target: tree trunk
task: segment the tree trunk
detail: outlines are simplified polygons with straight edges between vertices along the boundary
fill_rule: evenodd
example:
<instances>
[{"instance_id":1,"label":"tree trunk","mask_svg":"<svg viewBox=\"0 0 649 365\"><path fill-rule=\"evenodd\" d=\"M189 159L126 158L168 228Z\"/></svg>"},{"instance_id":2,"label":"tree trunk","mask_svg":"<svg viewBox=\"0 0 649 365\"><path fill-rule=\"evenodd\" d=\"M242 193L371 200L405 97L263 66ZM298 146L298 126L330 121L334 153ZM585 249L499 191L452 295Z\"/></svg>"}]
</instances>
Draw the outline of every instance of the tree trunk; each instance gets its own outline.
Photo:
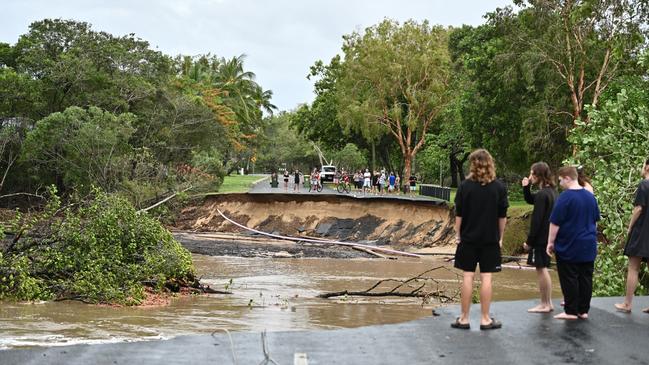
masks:
<instances>
[{"instance_id":1,"label":"tree trunk","mask_svg":"<svg viewBox=\"0 0 649 365\"><path fill-rule=\"evenodd\" d=\"M403 185L407 184L408 183L408 179L411 175L411 171L412 157L410 154L404 154L403 159L404 157L404 174L402 180L401 180Z\"/></svg>"},{"instance_id":2,"label":"tree trunk","mask_svg":"<svg viewBox=\"0 0 649 365\"><path fill-rule=\"evenodd\" d=\"M449 159L451 179L451 187L456 188L458 187L458 182L457 175L458 177L457 170L457 166L454 162L454 158L453 153L449 153Z\"/></svg>"},{"instance_id":3,"label":"tree trunk","mask_svg":"<svg viewBox=\"0 0 649 365\"><path fill-rule=\"evenodd\" d=\"M375 170L376 172L376 148L375 143L376 142L372 141L371 146L372 157L370 158L372 159L371 164L371 168L372 174Z\"/></svg>"}]
</instances>

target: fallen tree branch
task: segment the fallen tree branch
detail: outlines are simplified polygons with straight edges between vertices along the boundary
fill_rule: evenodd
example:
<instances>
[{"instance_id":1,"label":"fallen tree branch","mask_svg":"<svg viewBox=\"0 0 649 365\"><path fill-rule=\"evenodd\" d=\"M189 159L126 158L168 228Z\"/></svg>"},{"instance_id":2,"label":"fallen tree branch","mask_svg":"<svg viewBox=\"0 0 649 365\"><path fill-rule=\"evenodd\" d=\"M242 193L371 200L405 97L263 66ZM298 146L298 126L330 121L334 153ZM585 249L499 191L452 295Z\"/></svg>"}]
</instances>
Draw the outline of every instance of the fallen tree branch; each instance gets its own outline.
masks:
<instances>
[{"instance_id":1,"label":"fallen tree branch","mask_svg":"<svg viewBox=\"0 0 649 365\"><path fill-rule=\"evenodd\" d=\"M344 296L386 297L406 297L421 298L425 301L432 297L436 298L443 302L450 302L456 300L458 293L456 293L451 296L447 295L439 287L439 283L435 278L424 276L427 274L438 269L450 270L444 266L437 266L408 279L404 280L389 278L380 280L369 288L363 291L351 291L347 290L335 292L322 293L317 296L319 298L330 298ZM395 282L399 284L387 291L372 291L381 285L389 282ZM409 291L400 291L398 290L412 283L419 283L421 284ZM427 284L432 282L438 286L435 290L427 291L423 290Z\"/></svg>"},{"instance_id":2,"label":"fallen tree branch","mask_svg":"<svg viewBox=\"0 0 649 365\"><path fill-rule=\"evenodd\" d=\"M45 199L45 197L41 195L29 193L19 192L21 193L15 193L3 195L0 196L0 199L5 198L16 196L23 196L21 195L35 197L42 199Z\"/></svg>"},{"instance_id":3,"label":"fallen tree branch","mask_svg":"<svg viewBox=\"0 0 649 365\"><path fill-rule=\"evenodd\" d=\"M186 192L187 191L191 189L192 188L191 186L179 192L177 192L166 198L146 208L141 209L137 211L137 214L143 213L156 207L163 204L173 198L180 193Z\"/></svg>"}]
</instances>

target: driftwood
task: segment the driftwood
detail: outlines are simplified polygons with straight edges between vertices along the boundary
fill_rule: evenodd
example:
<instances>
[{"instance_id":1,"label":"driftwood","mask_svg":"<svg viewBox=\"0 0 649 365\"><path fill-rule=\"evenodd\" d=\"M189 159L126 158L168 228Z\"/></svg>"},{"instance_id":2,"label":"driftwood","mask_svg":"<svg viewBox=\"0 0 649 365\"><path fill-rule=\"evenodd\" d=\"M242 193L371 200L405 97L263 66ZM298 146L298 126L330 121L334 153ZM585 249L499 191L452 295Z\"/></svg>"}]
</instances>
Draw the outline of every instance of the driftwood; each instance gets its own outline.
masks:
<instances>
[{"instance_id":1,"label":"driftwood","mask_svg":"<svg viewBox=\"0 0 649 365\"><path fill-rule=\"evenodd\" d=\"M392 257L381 254L367 248L356 246L352 246L353 249L364 252L377 257L385 259L391 259L395 260L397 259L396 257Z\"/></svg>"},{"instance_id":2,"label":"driftwood","mask_svg":"<svg viewBox=\"0 0 649 365\"><path fill-rule=\"evenodd\" d=\"M437 266L408 279L402 280L392 278L382 279L369 288L363 291L351 291L347 290L336 292L323 293L317 296L320 298L328 298L344 296L386 297L405 297L422 298L425 302L431 298L435 298L443 302L448 302L455 301L459 293L455 293L452 295L447 295L439 286L439 281L431 277L424 275L437 270L449 270L444 266ZM398 284L388 291L372 291L381 285L389 282L397 283ZM428 283L436 284L435 290L424 290ZM398 290L406 287L412 290Z\"/></svg>"}]
</instances>

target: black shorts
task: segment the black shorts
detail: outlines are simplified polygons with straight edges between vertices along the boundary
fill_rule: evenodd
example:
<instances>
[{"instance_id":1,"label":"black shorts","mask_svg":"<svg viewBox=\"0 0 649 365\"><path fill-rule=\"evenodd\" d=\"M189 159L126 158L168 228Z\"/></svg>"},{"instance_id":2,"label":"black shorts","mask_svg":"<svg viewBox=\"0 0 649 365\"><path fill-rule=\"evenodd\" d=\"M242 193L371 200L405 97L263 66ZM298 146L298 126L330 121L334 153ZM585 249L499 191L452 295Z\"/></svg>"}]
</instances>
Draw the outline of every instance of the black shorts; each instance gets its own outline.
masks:
<instances>
[{"instance_id":1,"label":"black shorts","mask_svg":"<svg viewBox=\"0 0 649 365\"><path fill-rule=\"evenodd\" d=\"M480 273L501 272L501 251L498 243L479 244L467 243L460 243L456 250L454 267L469 272L475 272L477 265L480 264Z\"/></svg>"},{"instance_id":2,"label":"black shorts","mask_svg":"<svg viewBox=\"0 0 649 365\"><path fill-rule=\"evenodd\" d=\"M547 255L546 251L546 247L531 247L528 255L527 264L533 266L537 268L550 268L550 262L551 258Z\"/></svg>"}]
</instances>

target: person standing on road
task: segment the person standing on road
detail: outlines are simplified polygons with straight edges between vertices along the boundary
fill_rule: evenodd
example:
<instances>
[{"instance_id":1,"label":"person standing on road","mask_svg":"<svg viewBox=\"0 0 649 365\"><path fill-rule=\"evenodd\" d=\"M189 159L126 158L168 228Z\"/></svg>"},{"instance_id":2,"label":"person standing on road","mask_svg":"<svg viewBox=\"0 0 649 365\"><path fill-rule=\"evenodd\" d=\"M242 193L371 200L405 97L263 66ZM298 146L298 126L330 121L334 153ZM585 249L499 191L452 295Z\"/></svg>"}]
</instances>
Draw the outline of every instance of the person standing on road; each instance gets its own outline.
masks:
<instances>
[{"instance_id":1,"label":"person standing on road","mask_svg":"<svg viewBox=\"0 0 649 365\"><path fill-rule=\"evenodd\" d=\"M544 162L537 162L531 166L529 177L524 178L522 182L524 197L526 202L534 206L527 240L523 245L525 250L529 252L527 263L536 267L539 288L541 300L540 304L528 310L531 313L548 313L554 310L551 299L552 285L551 278L548 270L550 266L550 258L546 252L548 238L549 220L557 195L549 166ZM538 193L531 193L531 185L536 185L539 189Z\"/></svg>"},{"instance_id":2,"label":"person standing on road","mask_svg":"<svg viewBox=\"0 0 649 365\"><path fill-rule=\"evenodd\" d=\"M298 169L297 168L294 172L294 192L300 192L300 173Z\"/></svg>"},{"instance_id":3,"label":"person standing on road","mask_svg":"<svg viewBox=\"0 0 649 365\"><path fill-rule=\"evenodd\" d=\"M409 187L410 195L413 196L414 196L417 190L417 178L414 174L410 176L408 180L409 182Z\"/></svg>"},{"instance_id":4,"label":"person standing on road","mask_svg":"<svg viewBox=\"0 0 649 365\"><path fill-rule=\"evenodd\" d=\"M494 160L488 151L483 149L478 149L469 156L470 172L466 180L462 182L458 188L455 199L455 210L456 216L455 227L457 247L455 255L455 267L463 271L463 278L461 290L461 314L450 327L461 329L470 329L469 318L469 313L472 300L473 284L476 267L480 264L480 276L481 280L480 291L481 314L480 325L481 330L499 329L503 324L489 315L492 293L492 273L501 271L501 254L502 240L507 218L507 210L509 205L505 186L497 180Z\"/></svg>"},{"instance_id":5,"label":"person standing on road","mask_svg":"<svg viewBox=\"0 0 649 365\"><path fill-rule=\"evenodd\" d=\"M619 311L626 313L631 313L633 296L638 284L638 277L640 270L641 263L649 261L649 214L647 214L647 208L649 205L649 159L647 159L642 169L642 175L643 179L638 186L635 196L634 202L634 206L627 232L628 239L623 253L629 258L626 288L626 294L624 302L615 304L615 308ZM642 312L649 313L649 308L645 308Z\"/></svg>"},{"instance_id":6,"label":"person standing on road","mask_svg":"<svg viewBox=\"0 0 649 365\"><path fill-rule=\"evenodd\" d=\"M284 169L283 177L284 179L284 186L285 192L289 192L288 191L289 173L287 169Z\"/></svg>"},{"instance_id":7,"label":"person standing on road","mask_svg":"<svg viewBox=\"0 0 649 365\"><path fill-rule=\"evenodd\" d=\"M588 315L592 293L592 280L594 269L594 263L597 253L597 229L596 224L600 217L599 207L593 194L579 184L577 169L571 166L563 166L558 172L560 185L564 190L557 200L551 214L547 248L546 251L549 256L556 252L557 268L564 300L564 313L558 314L553 318L565 320L587 319Z\"/></svg>"},{"instance_id":8,"label":"person standing on road","mask_svg":"<svg viewBox=\"0 0 649 365\"><path fill-rule=\"evenodd\" d=\"M389 193L393 193L395 191L395 187L396 179L395 175L392 171L389 176L388 181L389 185L388 190Z\"/></svg>"},{"instance_id":9,"label":"person standing on road","mask_svg":"<svg viewBox=\"0 0 649 365\"><path fill-rule=\"evenodd\" d=\"M371 182L372 174L368 171L370 170L366 168L365 172L363 175L363 193L365 194L367 190L371 190L372 186L371 187Z\"/></svg>"},{"instance_id":10,"label":"person standing on road","mask_svg":"<svg viewBox=\"0 0 649 365\"><path fill-rule=\"evenodd\" d=\"M385 171L381 171L381 173L378 179L378 186L379 194L382 195L383 195L384 191L385 191L386 179Z\"/></svg>"}]
</instances>

